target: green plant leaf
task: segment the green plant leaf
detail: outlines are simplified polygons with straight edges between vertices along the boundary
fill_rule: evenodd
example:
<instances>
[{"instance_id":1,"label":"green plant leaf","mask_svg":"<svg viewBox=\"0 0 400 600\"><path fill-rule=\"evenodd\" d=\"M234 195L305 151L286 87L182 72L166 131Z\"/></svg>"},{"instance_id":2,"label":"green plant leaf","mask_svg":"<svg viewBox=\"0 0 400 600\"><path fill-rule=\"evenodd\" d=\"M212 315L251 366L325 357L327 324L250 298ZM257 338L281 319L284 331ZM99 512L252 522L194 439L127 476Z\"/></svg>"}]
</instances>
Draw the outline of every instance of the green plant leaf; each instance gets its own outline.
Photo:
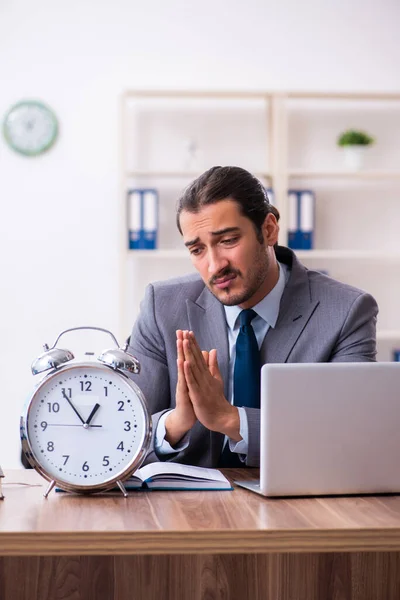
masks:
<instances>
[{"instance_id":1,"label":"green plant leaf","mask_svg":"<svg viewBox=\"0 0 400 600\"><path fill-rule=\"evenodd\" d=\"M358 130L349 129L340 134L337 140L338 146L359 145L367 146L373 144L375 140L369 135L366 132Z\"/></svg>"}]
</instances>

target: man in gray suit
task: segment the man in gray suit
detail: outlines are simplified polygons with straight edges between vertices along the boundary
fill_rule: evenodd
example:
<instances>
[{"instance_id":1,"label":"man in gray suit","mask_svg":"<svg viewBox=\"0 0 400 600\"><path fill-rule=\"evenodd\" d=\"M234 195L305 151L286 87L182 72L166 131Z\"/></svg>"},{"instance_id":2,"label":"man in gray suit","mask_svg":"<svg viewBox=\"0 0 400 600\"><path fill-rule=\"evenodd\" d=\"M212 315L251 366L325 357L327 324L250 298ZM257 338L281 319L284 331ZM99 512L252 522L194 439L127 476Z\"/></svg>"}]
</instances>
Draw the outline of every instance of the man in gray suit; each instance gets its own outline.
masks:
<instances>
[{"instance_id":1,"label":"man in gray suit","mask_svg":"<svg viewBox=\"0 0 400 600\"><path fill-rule=\"evenodd\" d=\"M374 361L376 354L376 320L378 309L375 300L367 293L305 268L288 248L278 246L279 212L269 203L262 184L248 172L237 167L213 167L193 182L180 199L177 212L177 225L199 275L193 275L153 284L148 287L130 338L130 350L140 361L141 373L134 378L146 397L153 422L152 448L146 461L166 460L211 467L220 465L222 449L228 444L230 452L244 466L259 466L260 408L236 405L232 385L240 311L251 308L256 314L252 322L262 364L269 362L347 362Z\"/></svg>"}]
</instances>

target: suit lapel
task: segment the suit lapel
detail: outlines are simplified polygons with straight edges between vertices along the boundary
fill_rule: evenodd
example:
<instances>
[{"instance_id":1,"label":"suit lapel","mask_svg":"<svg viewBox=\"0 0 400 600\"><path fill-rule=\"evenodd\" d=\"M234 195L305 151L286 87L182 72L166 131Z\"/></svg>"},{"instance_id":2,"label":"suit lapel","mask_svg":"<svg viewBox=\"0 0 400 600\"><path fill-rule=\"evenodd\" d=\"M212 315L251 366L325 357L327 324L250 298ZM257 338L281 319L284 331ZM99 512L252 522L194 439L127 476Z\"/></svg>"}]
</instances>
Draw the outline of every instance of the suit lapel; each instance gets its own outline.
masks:
<instances>
[{"instance_id":1,"label":"suit lapel","mask_svg":"<svg viewBox=\"0 0 400 600\"><path fill-rule=\"evenodd\" d=\"M306 305L297 304L289 307L285 314L279 317L275 328L270 328L268 331L261 348L262 363L283 363L288 361L291 352L295 344L319 303L319 301L311 302Z\"/></svg>"},{"instance_id":2,"label":"suit lapel","mask_svg":"<svg viewBox=\"0 0 400 600\"><path fill-rule=\"evenodd\" d=\"M224 383L224 391L226 398L228 396L229 356L229 351L228 336L223 306L205 287L196 301L186 300L187 306L188 318L191 330L194 331L197 340L201 349L206 350L216 349L219 367Z\"/></svg>"},{"instance_id":3,"label":"suit lapel","mask_svg":"<svg viewBox=\"0 0 400 600\"><path fill-rule=\"evenodd\" d=\"M279 261L291 264L291 274L282 296L278 319L275 328L269 328L261 348L262 363L280 363L287 362L294 345L304 329L319 303L311 299L307 270L300 264L293 253L280 255L278 249L277 256Z\"/></svg>"},{"instance_id":4,"label":"suit lapel","mask_svg":"<svg viewBox=\"0 0 400 600\"><path fill-rule=\"evenodd\" d=\"M227 330L223 305L213 296L209 290L205 287L196 301L186 300L189 324L191 329L194 333L201 349L206 350L216 349L219 368L224 382L224 395L229 400L229 347ZM221 433L209 431L210 464L217 464L220 456L224 437ZM197 425L206 432L207 430L199 422ZM199 431L199 439L204 439L200 433Z\"/></svg>"}]
</instances>

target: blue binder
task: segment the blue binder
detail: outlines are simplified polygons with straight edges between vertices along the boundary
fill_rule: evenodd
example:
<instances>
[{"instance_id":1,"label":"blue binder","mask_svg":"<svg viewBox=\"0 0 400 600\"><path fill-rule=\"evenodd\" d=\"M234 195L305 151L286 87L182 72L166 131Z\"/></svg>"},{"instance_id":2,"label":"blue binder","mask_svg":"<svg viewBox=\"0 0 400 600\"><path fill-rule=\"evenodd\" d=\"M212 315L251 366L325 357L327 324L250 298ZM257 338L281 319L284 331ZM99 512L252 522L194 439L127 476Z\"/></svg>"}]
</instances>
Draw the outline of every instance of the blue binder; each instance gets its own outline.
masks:
<instances>
[{"instance_id":1,"label":"blue binder","mask_svg":"<svg viewBox=\"0 0 400 600\"><path fill-rule=\"evenodd\" d=\"M129 249L157 249L158 225L158 191L153 188L136 188L128 190L128 245Z\"/></svg>"},{"instance_id":2,"label":"blue binder","mask_svg":"<svg viewBox=\"0 0 400 600\"><path fill-rule=\"evenodd\" d=\"M274 205L274 192L272 188L264 188L265 191L268 198L269 203L273 205Z\"/></svg>"},{"instance_id":3,"label":"blue binder","mask_svg":"<svg viewBox=\"0 0 400 600\"><path fill-rule=\"evenodd\" d=\"M288 192L289 219L288 220L288 247L294 250L312 250L314 246L315 210L315 193L311 190L298 190L290 189Z\"/></svg>"},{"instance_id":4,"label":"blue binder","mask_svg":"<svg viewBox=\"0 0 400 600\"><path fill-rule=\"evenodd\" d=\"M302 248L302 242L300 234L300 226L299 217L300 213L299 202L299 196L297 190L289 190L288 193L288 247L294 250Z\"/></svg>"}]
</instances>

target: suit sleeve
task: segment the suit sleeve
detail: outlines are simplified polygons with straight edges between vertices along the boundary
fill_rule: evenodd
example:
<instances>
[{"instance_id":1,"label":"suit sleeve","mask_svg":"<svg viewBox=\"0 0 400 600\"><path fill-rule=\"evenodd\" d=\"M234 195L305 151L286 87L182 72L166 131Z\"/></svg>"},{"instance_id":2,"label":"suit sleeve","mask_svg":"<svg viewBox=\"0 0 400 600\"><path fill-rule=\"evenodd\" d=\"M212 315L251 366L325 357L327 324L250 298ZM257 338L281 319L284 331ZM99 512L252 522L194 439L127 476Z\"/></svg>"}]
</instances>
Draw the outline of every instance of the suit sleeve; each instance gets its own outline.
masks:
<instances>
[{"instance_id":1,"label":"suit sleeve","mask_svg":"<svg viewBox=\"0 0 400 600\"><path fill-rule=\"evenodd\" d=\"M260 409L243 407L246 412L248 427L248 450L245 462L247 467L259 467L260 459Z\"/></svg>"},{"instance_id":2,"label":"suit sleeve","mask_svg":"<svg viewBox=\"0 0 400 600\"><path fill-rule=\"evenodd\" d=\"M140 361L140 374L130 376L144 394L152 421L152 438L149 452L145 462L154 462L159 460L154 450L155 433L159 419L163 413L171 408L170 384L167 359L165 349L165 342L158 326L155 306L154 287L150 284L146 289L144 298L141 304L140 314L133 327L129 343L129 351Z\"/></svg>"},{"instance_id":3,"label":"suit sleeve","mask_svg":"<svg viewBox=\"0 0 400 600\"><path fill-rule=\"evenodd\" d=\"M378 307L376 301L370 294L362 293L355 299L350 308L339 334L336 345L333 350L329 362L376 362L376 324L378 311Z\"/></svg>"}]
</instances>

